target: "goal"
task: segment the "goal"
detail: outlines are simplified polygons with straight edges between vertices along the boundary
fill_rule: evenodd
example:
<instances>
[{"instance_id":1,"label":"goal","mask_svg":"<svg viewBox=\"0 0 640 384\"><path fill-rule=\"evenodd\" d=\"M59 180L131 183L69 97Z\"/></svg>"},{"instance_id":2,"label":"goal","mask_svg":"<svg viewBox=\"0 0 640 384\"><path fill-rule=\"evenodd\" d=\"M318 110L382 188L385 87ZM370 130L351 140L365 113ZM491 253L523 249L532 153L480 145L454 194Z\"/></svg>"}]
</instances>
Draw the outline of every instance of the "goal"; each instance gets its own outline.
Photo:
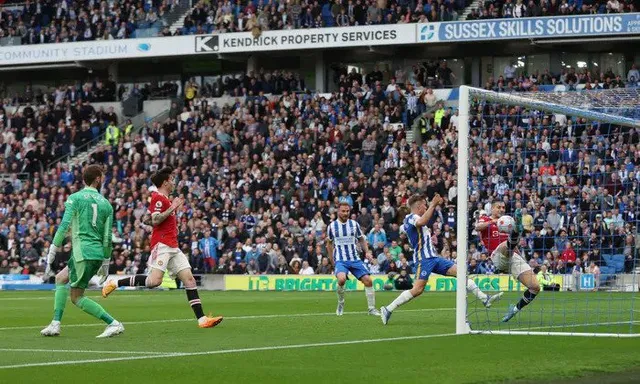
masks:
<instances>
[{"instance_id":1,"label":"goal","mask_svg":"<svg viewBox=\"0 0 640 384\"><path fill-rule=\"evenodd\" d=\"M497 92L462 86L459 91L457 150L458 170L457 207L457 255L456 334L568 335L581 336L640 337L640 309L635 306L639 290L636 269L640 194L637 186L640 181L634 171L640 169L635 152L640 150L640 94L637 89L615 89L565 92ZM480 213L490 214L491 200L504 200L507 216L522 213L525 230L521 237L520 252L535 273L546 270L541 276L543 289L532 301L507 322L501 321L509 308L518 302L526 289L514 276L496 270L474 227ZM490 294L502 291L504 296L489 309L466 292L466 276L476 280L480 288Z\"/></svg>"}]
</instances>

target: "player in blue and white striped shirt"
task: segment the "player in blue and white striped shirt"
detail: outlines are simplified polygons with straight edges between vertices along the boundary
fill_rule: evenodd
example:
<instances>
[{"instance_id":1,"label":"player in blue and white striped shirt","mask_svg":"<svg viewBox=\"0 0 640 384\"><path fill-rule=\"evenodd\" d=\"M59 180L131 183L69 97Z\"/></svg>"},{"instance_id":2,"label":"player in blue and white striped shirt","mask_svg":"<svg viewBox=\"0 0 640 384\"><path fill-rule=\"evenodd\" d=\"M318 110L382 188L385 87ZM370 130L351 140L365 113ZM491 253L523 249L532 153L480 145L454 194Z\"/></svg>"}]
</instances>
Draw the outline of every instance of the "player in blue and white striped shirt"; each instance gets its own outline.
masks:
<instances>
[{"instance_id":1,"label":"player in blue and white striped shirt","mask_svg":"<svg viewBox=\"0 0 640 384\"><path fill-rule=\"evenodd\" d=\"M380 311L383 324L387 324L393 311L399 306L406 303L422 294L424 290L429 277L432 272L445 276L457 276L457 267L453 261L440 257L432 244L431 233L428 225L434 213L436 207L443 202L442 197L437 193L431 201L428 208L424 197L419 195L412 196L409 200L411 212L404 220L403 228L407 234L410 244L414 251L414 262L416 266L416 280L412 289L405 291L396 298L390 305L381 307ZM488 309L495 300L502 296L502 292L495 295L487 295L480 290L472 279L467 279L467 290L475 295Z\"/></svg>"},{"instance_id":2,"label":"player in blue and white striped shirt","mask_svg":"<svg viewBox=\"0 0 640 384\"><path fill-rule=\"evenodd\" d=\"M344 202L339 204L338 215L338 219L331 222L327 228L327 247L328 253L335 268L335 272L338 282L337 295L338 293L338 304L336 313L339 317L343 314L344 306L345 283L349 272L364 284L370 315L381 315L375 307L375 294L369 272L360 258L356 244L360 242L364 254L368 256L368 244L359 224L354 220L349 219L351 207L348 203Z\"/></svg>"}]
</instances>

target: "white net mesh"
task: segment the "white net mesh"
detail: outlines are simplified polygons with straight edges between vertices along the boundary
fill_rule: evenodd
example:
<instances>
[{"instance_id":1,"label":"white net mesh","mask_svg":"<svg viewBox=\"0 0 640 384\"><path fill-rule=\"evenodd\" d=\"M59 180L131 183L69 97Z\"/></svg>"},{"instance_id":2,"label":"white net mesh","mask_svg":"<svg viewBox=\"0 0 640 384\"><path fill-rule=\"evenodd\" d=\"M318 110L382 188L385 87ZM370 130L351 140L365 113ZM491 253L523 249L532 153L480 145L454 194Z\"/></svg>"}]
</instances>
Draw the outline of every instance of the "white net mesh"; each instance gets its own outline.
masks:
<instances>
[{"instance_id":1,"label":"white net mesh","mask_svg":"<svg viewBox=\"0 0 640 384\"><path fill-rule=\"evenodd\" d=\"M469 295L467 307L467 319L473 332L539 332L631 335L640 333L640 327L635 315L640 311L634 307L638 289L636 269L640 207L640 97L637 89L620 89L599 91L503 94L471 89L469 99L468 198L468 274L486 293L505 292L502 300L487 310L482 303ZM474 227L481 215L492 215L492 202L504 202L505 214L522 218L520 239L517 252L524 258L524 268L506 251L506 264L500 264L497 253L492 256L490 247ZM529 267L542 290L534 299L522 293L528 290L521 282ZM519 310L508 322L503 321L515 306Z\"/></svg>"}]
</instances>

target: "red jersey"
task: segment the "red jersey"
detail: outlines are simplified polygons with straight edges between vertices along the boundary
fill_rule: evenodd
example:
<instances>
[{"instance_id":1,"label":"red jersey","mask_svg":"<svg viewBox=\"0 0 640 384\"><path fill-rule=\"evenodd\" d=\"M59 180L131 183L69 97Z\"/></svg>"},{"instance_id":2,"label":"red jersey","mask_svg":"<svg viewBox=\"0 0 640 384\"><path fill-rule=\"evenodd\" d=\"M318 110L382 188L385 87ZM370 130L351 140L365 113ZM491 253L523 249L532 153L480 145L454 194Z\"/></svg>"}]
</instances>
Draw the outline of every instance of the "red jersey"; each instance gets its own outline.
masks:
<instances>
[{"instance_id":1,"label":"red jersey","mask_svg":"<svg viewBox=\"0 0 640 384\"><path fill-rule=\"evenodd\" d=\"M153 249L157 243L161 243L172 248L178 248L178 244L177 237L178 233L177 226L177 221L175 212L169 216L161 223L153 228L151 239L151 248ZM162 213L169 209L172 203L166 196L158 192L153 192L151 196L151 200L149 208L150 213Z\"/></svg>"},{"instance_id":2,"label":"red jersey","mask_svg":"<svg viewBox=\"0 0 640 384\"><path fill-rule=\"evenodd\" d=\"M482 242L487 249L490 255L501 243L509 239L509 234L501 233L498 229L497 223L491 223L485 230L481 231L481 238ZM480 223L487 222L491 222L491 217L487 216L482 216L478 219Z\"/></svg>"}]
</instances>

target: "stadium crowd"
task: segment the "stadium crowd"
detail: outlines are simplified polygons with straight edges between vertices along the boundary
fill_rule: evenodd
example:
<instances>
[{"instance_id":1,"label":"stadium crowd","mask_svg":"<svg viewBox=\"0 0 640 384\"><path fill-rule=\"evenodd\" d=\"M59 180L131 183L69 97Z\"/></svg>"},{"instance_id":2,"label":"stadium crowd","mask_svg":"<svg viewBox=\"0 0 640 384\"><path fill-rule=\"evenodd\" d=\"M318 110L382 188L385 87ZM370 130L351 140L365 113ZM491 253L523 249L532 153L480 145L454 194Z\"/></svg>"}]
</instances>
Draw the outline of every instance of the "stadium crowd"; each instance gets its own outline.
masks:
<instances>
[{"instance_id":1,"label":"stadium crowd","mask_svg":"<svg viewBox=\"0 0 640 384\"><path fill-rule=\"evenodd\" d=\"M564 0L560 1L554 0L549 1L545 0L485 0L480 8L474 8L471 13L467 16L467 20L475 20L505 18L538 17L545 16L562 16L596 14L625 13L638 12L638 3L632 0L585 1L581 0Z\"/></svg>"},{"instance_id":2,"label":"stadium crowd","mask_svg":"<svg viewBox=\"0 0 640 384\"><path fill-rule=\"evenodd\" d=\"M361 224L370 245L371 273L412 273L412 252L400 227L409 195L422 192L429 199L437 192L446 198L431 226L436 249L445 258L456 258L456 136L459 123L457 112L438 101L428 88L418 96L410 83L405 93L374 80L371 86L350 80L350 84L329 96L285 92L280 96L266 96L260 91L223 107L200 96L197 89L182 109L174 102L168 120L145 126L139 133L130 128L110 136L88 161L105 165L108 173L103 191L115 207L113 274L144 273L149 255L149 175L165 164L176 168L177 193L186 197L186 205L179 213L179 241L197 273L277 273L306 274L332 272L323 242L326 225L335 218L336 203L344 201L353 206L353 217ZM592 125L560 115L544 116L515 107L486 104L473 106L478 113L471 118L470 222L483 210L489 212L489 201L498 198L507 202L507 215L522 207L523 223L528 232L520 245L533 266L546 264L553 273L564 273L580 259L583 267L587 261L603 263L602 255L623 254L626 259L625 270L632 270L636 253L636 234L639 219L640 131L605 125ZM62 216L66 195L82 188L81 168L58 164L47 172L31 169L31 179L19 180L14 173L4 184L0 200L0 273L33 273L41 270L43 255ZM66 132L64 124L57 129L2 129L3 168L15 170L29 155L22 142L33 148L33 137L47 142ZM472 230L469 262L472 273L491 273L495 270L476 234ZM422 145L407 142L405 124L425 112L418 121ZM55 264L57 269L64 267L70 251L68 245ZM3 114L4 127L16 118ZM97 112L83 116L100 121Z\"/></svg>"}]
</instances>

